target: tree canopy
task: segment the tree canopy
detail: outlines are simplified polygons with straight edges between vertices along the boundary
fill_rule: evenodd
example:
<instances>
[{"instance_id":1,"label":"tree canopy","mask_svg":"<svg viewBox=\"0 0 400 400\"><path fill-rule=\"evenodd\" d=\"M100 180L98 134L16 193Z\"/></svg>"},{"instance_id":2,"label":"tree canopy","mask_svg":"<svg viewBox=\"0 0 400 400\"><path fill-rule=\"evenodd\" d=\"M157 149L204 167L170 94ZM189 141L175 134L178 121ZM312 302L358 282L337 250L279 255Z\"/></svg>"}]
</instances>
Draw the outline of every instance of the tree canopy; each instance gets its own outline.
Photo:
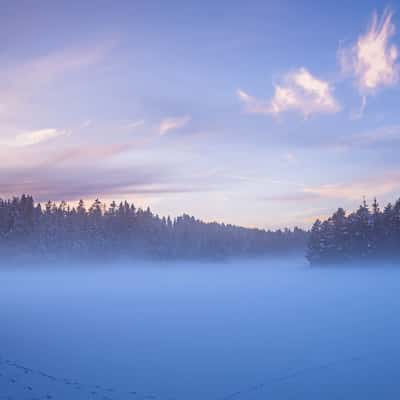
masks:
<instances>
[{"instance_id":1,"label":"tree canopy","mask_svg":"<svg viewBox=\"0 0 400 400\"><path fill-rule=\"evenodd\" d=\"M312 264L347 263L362 261L367 262L372 262L378 259L385 259L390 261L399 260L400 256L400 198L393 206L390 202L381 210L375 198L370 208L364 200L357 210L347 215L341 207L329 218L324 221L316 220L312 227L308 243L307 257Z\"/></svg>"},{"instance_id":2,"label":"tree canopy","mask_svg":"<svg viewBox=\"0 0 400 400\"><path fill-rule=\"evenodd\" d=\"M44 204L35 203L31 195L23 195L6 200L0 200L0 249L3 257L33 256L41 258L111 260L122 258L133 259L142 258L165 259L194 259L207 258L211 259L238 256L255 256L279 254L297 251L304 251L308 233L300 229L269 231L258 229L252 229L217 223L206 223L185 214L173 219L153 214L149 208L145 209L138 208L126 201L107 205L97 199L87 207L81 199L76 206L71 206L64 201L58 203L50 201Z\"/></svg>"}]
</instances>

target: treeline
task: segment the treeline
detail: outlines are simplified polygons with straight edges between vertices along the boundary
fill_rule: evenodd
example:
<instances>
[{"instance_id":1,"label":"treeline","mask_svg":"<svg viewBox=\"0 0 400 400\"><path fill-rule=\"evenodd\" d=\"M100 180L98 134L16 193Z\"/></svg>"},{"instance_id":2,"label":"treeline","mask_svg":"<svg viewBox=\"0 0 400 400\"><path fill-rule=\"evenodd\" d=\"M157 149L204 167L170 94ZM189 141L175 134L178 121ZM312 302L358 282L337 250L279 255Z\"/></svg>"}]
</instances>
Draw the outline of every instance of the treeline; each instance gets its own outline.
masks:
<instances>
[{"instance_id":1,"label":"treeline","mask_svg":"<svg viewBox=\"0 0 400 400\"><path fill-rule=\"evenodd\" d=\"M312 264L349 263L356 262L373 262L377 260L400 261L400 199L393 205L389 203L381 210L375 198L371 208L364 201L356 211L347 215L343 209L339 208L331 217L324 221L317 220L312 227L308 243L307 257Z\"/></svg>"},{"instance_id":2,"label":"treeline","mask_svg":"<svg viewBox=\"0 0 400 400\"><path fill-rule=\"evenodd\" d=\"M107 206L98 200L86 208L82 199L75 208L64 202L56 203L50 201L44 204L35 204L34 200L29 194L7 200L0 200L0 249L3 260L8 257L37 257L41 259L53 259L106 260L148 258L157 259L211 259L238 256L256 256L280 254L305 250L308 233L300 229L270 231L251 229L216 223L206 223L184 214L176 219L161 217L152 213L149 208L144 210L126 202L117 203L113 202Z\"/></svg>"}]
</instances>

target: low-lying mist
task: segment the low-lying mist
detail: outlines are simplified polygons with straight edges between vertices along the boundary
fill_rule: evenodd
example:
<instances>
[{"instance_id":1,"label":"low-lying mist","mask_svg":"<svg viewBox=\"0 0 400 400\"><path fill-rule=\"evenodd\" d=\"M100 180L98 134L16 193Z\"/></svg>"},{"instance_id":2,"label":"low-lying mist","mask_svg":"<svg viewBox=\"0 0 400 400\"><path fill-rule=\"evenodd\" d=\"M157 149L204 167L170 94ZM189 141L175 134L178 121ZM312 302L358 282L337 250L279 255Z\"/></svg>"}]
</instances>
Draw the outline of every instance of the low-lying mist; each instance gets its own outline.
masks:
<instances>
[{"instance_id":1,"label":"low-lying mist","mask_svg":"<svg viewBox=\"0 0 400 400\"><path fill-rule=\"evenodd\" d=\"M400 369L400 343L397 336L400 326L400 300L397 294L400 270L388 267L310 268L303 257L212 263L138 263L134 265L115 264L67 266L55 265L3 267L0 272L2 287L0 292L1 394L13 399L53 398L63 400L97 398L118 400L127 398L148 399L281 399L394 398L400 391L397 381Z\"/></svg>"}]
</instances>

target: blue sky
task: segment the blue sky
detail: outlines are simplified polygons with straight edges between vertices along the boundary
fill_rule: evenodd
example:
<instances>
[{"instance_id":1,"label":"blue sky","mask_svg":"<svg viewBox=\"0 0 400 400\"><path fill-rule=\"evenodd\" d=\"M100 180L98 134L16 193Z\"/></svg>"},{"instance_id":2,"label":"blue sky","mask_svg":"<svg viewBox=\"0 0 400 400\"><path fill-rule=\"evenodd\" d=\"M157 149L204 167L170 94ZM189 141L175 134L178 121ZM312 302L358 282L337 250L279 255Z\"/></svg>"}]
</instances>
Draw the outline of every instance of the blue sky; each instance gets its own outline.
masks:
<instances>
[{"instance_id":1,"label":"blue sky","mask_svg":"<svg viewBox=\"0 0 400 400\"><path fill-rule=\"evenodd\" d=\"M2 197L29 191L38 200L91 200L99 196L103 201L127 199L161 214L175 216L185 212L206 220L269 228L298 225L307 228L316 217L324 217L340 206L350 209L358 206L364 194L370 201L375 195L382 203L395 200L400 192L400 161L396 150L400 143L398 33L400 18L399 2L354 1L322 2L307 1L201 2L184 1L54 2L11 1L2 3L0 19L0 193Z\"/></svg>"}]
</instances>

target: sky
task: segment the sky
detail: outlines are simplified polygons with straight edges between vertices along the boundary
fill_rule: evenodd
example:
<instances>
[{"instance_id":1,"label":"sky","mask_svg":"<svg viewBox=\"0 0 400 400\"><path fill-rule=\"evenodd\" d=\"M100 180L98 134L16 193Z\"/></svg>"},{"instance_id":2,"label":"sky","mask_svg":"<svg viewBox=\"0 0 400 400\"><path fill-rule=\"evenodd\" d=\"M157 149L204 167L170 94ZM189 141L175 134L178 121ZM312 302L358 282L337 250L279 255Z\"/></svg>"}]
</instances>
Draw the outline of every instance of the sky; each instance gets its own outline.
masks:
<instances>
[{"instance_id":1,"label":"sky","mask_svg":"<svg viewBox=\"0 0 400 400\"><path fill-rule=\"evenodd\" d=\"M325 218L339 207L353 211L365 198L371 203L375 195L382 206L397 199L400 193L400 137L399 90L400 2L358 1L317 2L313 1L134 1L1 1L0 31L0 198L29 193L38 201L65 200L73 203L82 198L88 203L97 197L106 202L126 199L161 215L175 216L188 213L201 219L269 229L298 226L308 228L316 218Z\"/></svg>"}]
</instances>

